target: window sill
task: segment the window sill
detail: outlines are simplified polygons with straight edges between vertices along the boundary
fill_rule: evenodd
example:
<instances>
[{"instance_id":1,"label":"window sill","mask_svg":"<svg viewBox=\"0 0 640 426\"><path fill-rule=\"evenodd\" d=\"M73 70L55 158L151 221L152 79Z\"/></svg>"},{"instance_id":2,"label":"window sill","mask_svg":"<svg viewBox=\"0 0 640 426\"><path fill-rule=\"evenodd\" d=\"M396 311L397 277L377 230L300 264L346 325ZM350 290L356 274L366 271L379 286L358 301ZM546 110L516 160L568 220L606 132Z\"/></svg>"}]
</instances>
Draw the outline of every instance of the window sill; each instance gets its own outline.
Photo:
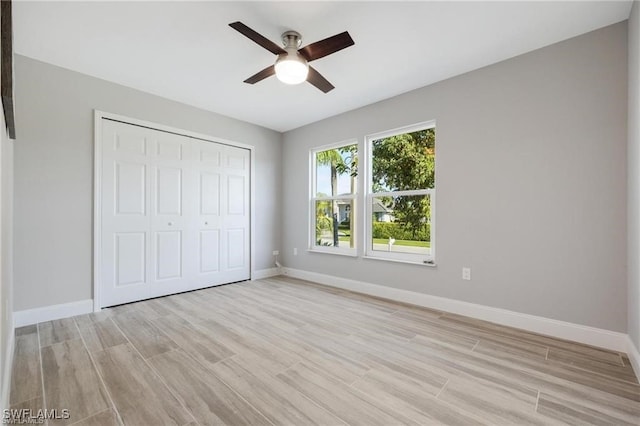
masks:
<instances>
[{"instance_id":1,"label":"window sill","mask_svg":"<svg viewBox=\"0 0 640 426\"><path fill-rule=\"evenodd\" d=\"M362 259L383 261L390 262L415 265L426 267L434 268L438 267L436 263L428 263L412 261L408 260L394 259L368 255L366 255L361 257L364 258Z\"/></svg>"},{"instance_id":2,"label":"window sill","mask_svg":"<svg viewBox=\"0 0 640 426\"><path fill-rule=\"evenodd\" d=\"M333 251L317 249L313 249L309 248L311 249L307 249L307 252L312 253L316 253L334 255L350 257L358 257L356 250L347 252L345 251Z\"/></svg>"}]
</instances>

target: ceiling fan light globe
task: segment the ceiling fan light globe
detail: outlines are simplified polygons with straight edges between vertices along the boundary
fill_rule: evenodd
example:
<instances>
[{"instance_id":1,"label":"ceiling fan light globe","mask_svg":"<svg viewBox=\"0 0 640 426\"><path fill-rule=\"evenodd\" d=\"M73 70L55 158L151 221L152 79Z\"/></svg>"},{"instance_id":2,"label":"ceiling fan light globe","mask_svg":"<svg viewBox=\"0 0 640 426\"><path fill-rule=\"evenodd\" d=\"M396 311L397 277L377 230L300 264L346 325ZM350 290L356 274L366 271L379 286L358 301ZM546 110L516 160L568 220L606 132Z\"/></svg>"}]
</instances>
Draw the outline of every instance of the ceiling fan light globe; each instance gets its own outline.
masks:
<instances>
[{"instance_id":1,"label":"ceiling fan light globe","mask_svg":"<svg viewBox=\"0 0 640 426\"><path fill-rule=\"evenodd\" d=\"M299 84L307 80L308 72L308 66L307 62L296 54L295 56L291 55L281 55L275 63L275 67L276 77L283 83L292 85Z\"/></svg>"}]
</instances>

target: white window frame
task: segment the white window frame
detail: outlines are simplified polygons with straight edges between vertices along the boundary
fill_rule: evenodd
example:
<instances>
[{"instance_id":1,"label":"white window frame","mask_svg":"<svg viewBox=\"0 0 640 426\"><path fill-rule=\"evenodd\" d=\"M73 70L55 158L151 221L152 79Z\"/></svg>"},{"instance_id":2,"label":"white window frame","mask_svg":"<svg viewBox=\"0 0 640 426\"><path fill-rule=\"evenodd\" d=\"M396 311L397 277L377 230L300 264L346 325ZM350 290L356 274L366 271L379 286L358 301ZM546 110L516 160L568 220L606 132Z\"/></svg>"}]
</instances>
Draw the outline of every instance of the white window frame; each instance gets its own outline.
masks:
<instances>
[{"instance_id":1,"label":"white window frame","mask_svg":"<svg viewBox=\"0 0 640 426\"><path fill-rule=\"evenodd\" d=\"M354 229L354 235L351 236L354 242L354 247L346 247L322 246L316 245L316 235L315 231L316 221L316 201L350 200L352 204L351 214L351 220L355 217L359 219L357 204L361 175L358 175L358 183L353 194L323 197L316 197L317 168L316 165L316 154L320 152L352 145L356 145L358 149L358 157L361 157L361 147L356 138L343 141L310 149L309 161L310 175L310 192L309 215L309 241L308 250L312 252L316 252L352 256L354 257L358 255L357 245L358 243L358 232L360 228Z\"/></svg>"},{"instance_id":2,"label":"white window frame","mask_svg":"<svg viewBox=\"0 0 640 426\"><path fill-rule=\"evenodd\" d=\"M364 218L365 227L363 236L364 244L364 257L368 258L428 265L435 265L436 245L436 192L435 183L433 189L421 189L372 193L373 181L372 167L373 161L373 156L372 142L376 140L398 135L432 128L436 128L436 120L428 121L365 136L364 153L363 158L366 164L362 164L361 170L365 170L365 189ZM372 243L373 211L373 199L386 196L398 196L401 195L430 195L431 218L430 225L430 255L373 250ZM436 157L436 178L433 182L437 182L437 166L438 162Z\"/></svg>"}]
</instances>

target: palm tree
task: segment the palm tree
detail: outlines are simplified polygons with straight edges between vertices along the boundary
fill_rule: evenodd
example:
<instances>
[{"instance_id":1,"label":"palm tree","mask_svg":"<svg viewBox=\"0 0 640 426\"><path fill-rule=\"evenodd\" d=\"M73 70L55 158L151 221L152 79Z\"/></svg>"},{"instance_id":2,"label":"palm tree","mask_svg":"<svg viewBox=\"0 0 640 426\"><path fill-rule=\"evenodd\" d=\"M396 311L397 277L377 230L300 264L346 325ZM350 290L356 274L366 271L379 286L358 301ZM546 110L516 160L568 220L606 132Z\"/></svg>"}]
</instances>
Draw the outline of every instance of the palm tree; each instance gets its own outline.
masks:
<instances>
[{"instance_id":1,"label":"palm tree","mask_svg":"<svg viewBox=\"0 0 640 426\"><path fill-rule=\"evenodd\" d=\"M343 158L337 149L332 149L316 153L316 161L318 165L329 165L331 174L331 193L332 197L337 196L338 187L338 167L344 166ZM337 229L337 223L339 212L338 202L334 198L332 205L333 231L334 245L337 247L339 243Z\"/></svg>"},{"instance_id":2,"label":"palm tree","mask_svg":"<svg viewBox=\"0 0 640 426\"><path fill-rule=\"evenodd\" d=\"M355 193L356 189L357 165L357 145L353 145L324 151L317 153L316 160L318 165L329 165L331 176L331 196L335 198L338 194L338 174L349 174L351 179L351 194ZM332 210L334 242L334 247L339 245L337 228L339 213L338 201L334 199L332 203ZM350 226L350 235L354 236L355 220L355 215L351 214L349 218ZM352 237L350 241L350 246L354 248L354 240Z\"/></svg>"},{"instance_id":3,"label":"palm tree","mask_svg":"<svg viewBox=\"0 0 640 426\"><path fill-rule=\"evenodd\" d=\"M342 161L336 165L337 172L341 174L349 174L350 178L350 188L351 194L355 194L357 181L358 167L357 144L352 145L339 148L340 156ZM352 212L349 217L350 236L353 236L356 225L355 205L352 205ZM355 248L355 242L354 238L350 238L350 247ZM352 199L352 204L355 203L355 199Z\"/></svg>"}]
</instances>

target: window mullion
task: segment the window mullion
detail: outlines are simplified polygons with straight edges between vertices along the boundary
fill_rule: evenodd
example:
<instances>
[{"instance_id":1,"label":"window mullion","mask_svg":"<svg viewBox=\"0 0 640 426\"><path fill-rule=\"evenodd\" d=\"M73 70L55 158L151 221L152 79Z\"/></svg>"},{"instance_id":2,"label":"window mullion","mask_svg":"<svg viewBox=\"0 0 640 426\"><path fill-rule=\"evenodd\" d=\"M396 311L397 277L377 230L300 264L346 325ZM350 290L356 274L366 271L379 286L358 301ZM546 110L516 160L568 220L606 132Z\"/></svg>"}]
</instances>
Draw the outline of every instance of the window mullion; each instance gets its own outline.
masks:
<instances>
[{"instance_id":1,"label":"window mullion","mask_svg":"<svg viewBox=\"0 0 640 426\"><path fill-rule=\"evenodd\" d=\"M357 195L358 194L351 194L347 195L341 195L333 197L334 196L328 197L312 197L312 200L317 201L321 201L348 200L352 200L356 199Z\"/></svg>"},{"instance_id":2,"label":"window mullion","mask_svg":"<svg viewBox=\"0 0 640 426\"><path fill-rule=\"evenodd\" d=\"M418 189L416 190L400 190L396 191L378 192L373 192L370 194L377 198L383 197L404 196L421 195L425 195L434 193L434 189Z\"/></svg>"}]
</instances>

